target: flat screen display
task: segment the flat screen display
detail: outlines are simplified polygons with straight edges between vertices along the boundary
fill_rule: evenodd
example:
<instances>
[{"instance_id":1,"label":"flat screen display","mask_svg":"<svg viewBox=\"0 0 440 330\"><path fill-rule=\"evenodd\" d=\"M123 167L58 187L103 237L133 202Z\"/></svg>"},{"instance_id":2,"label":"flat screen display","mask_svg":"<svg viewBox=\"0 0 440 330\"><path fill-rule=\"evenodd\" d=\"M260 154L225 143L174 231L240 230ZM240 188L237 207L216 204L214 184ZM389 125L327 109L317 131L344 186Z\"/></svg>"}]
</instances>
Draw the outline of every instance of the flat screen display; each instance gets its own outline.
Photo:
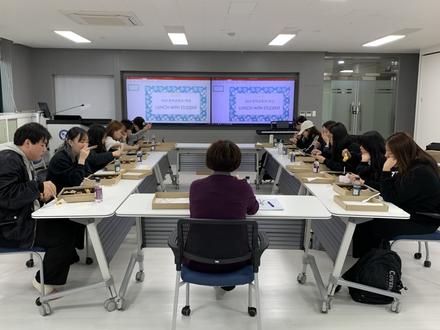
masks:
<instances>
[{"instance_id":1,"label":"flat screen display","mask_svg":"<svg viewBox=\"0 0 440 330\"><path fill-rule=\"evenodd\" d=\"M212 78L212 124L269 124L274 121L293 121L295 92L295 80L290 78L222 78Z\"/></svg>"},{"instance_id":2,"label":"flat screen display","mask_svg":"<svg viewBox=\"0 0 440 330\"><path fill-rule=\"evenodd\" d=\"M132 119L138 116L142 117L148 122L153 123L176 124L210 124L211 120L210 116L211 112L210 106L211 102L211 78L207 77L170 77L160 76L156 77L152 76L128 76L125 81L126 91L127 113L127 118Z\"/></svg>"}]
</instances>

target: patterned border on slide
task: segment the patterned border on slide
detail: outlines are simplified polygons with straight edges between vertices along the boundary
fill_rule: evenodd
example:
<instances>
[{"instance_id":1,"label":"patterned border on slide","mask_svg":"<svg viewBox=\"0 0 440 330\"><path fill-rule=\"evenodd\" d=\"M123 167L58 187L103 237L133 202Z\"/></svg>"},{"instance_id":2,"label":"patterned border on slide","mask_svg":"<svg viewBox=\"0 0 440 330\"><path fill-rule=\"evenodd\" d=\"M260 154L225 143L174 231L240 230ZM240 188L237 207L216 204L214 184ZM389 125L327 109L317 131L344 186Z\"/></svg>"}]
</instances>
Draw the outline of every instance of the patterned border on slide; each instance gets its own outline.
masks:
<instances>
[{"instance_id":1,"label":"patterned border on slide","mask_svg":"<svg viewBox=\"0 0 440 330\"><path fill-rule=\"evenodd\" d=\"M146 110L145 108L147 121L158 122L197 122L206 123L208 118L207 117L208 112L207 109L207 88L200 86L145 86ZM154 115L152 112L152 97L153 93L195 93L199 94L200 98L200 113L197 115Z\"/></svg>"},{"instance_id":2,"label":"patterned border on slide","mask_svg":"<svg viewBox=\"0 0 440 330\"><path fill-rule=\"evenodd\" d=\"M270 123L271 121L284 120L289 117L289 109L291 102L291 87L229 87L229 118L230 122L236 123L265 122ZM265 115L240 115L236 113L236 94L248 94L250 93L255 94L272 94L279 93L283 94L283 113L282 117L274 115L273 116Z\"/></svg>"}]
</instances>

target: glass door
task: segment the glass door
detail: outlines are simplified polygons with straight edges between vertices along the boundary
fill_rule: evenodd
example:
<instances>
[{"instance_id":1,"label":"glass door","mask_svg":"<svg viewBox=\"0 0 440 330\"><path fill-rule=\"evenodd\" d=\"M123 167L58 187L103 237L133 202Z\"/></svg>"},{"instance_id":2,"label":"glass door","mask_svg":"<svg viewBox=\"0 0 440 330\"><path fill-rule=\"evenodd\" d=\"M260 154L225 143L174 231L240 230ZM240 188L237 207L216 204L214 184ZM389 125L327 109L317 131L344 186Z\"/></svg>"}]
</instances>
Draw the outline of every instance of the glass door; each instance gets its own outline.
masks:
<instances>
[{"instance_id":1,"label":"glass door","mask_svg":"<svg viewBox=\"0 0 440 330\"><path fill-rule=\"evenodd\" d=\"M385 138L392 134L394 129L395 93L396 71L381 73L380 63L375 65L364 65L364 69L370 72L362 72L360 64L354 65L355 70L339 70L339 72L326 73L324 83L323 112L323 121L332 120L344 123L350 134L359 135L371 130L376 130L382 134Z\"/></svg>"}]
</instances>

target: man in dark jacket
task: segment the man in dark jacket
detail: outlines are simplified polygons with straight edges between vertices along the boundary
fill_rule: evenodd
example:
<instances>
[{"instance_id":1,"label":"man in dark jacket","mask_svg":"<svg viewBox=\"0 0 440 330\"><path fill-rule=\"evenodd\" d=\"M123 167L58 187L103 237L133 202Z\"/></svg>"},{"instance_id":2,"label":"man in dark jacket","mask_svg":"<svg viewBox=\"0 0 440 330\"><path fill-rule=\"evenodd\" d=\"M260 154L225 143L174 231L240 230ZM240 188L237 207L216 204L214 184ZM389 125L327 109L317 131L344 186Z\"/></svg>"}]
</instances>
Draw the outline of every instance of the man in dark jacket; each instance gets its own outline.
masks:
<instances>
[{"instance_id":1,"label":"man in dark jacket","mask_svg":"<svg viewBox=\"0 0 440 330\"><path fill-rule=\"evenodd\" d=\"M69 228L60 224L55 220L41 220L35 221L30 214L40 207L39 201L46 202L56 196L56 187L51 181L37 182L32 162L40 160L45 152L50 135L46 128L36 123L29 123L18 128L14 135L14 143L0 144L0 246L5 247L29 248L33 246L47 248L43 263L45 276L45 283L49 284L46 291L50 293L54 289L49 285L58 285L65 284L70 265L78 260L74 245L74 241L71 237ZM32 284L40 291L38 272Z\"/></svg>"}]
</instances>

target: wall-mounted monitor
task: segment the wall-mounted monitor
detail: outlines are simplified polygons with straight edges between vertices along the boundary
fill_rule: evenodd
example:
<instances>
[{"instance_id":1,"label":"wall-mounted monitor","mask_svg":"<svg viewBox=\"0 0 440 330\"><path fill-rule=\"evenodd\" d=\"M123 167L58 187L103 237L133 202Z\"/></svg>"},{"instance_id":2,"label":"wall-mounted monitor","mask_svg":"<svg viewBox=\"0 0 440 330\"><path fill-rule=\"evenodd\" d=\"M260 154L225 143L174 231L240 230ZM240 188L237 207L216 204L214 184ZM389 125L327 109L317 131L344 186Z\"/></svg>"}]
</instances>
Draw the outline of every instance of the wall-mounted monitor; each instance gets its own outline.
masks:
<instances>
[{"instance_id":1,"label":"wall-mounted monitor","mask_svg":"<svg viewBox=\"0 0 440 330\"><path fill-rule=\"evenodd\" d=\"M148 122L159 124L209 124L211 120L210 116L211 112L210 108L211 100L211 79L207 77L159 76L129 76L125 78L126 94L126 102L127 118L132 119L138 116L142 117Z\"/></svg>"},{"instance_id":2,"label":"wall-mounted monitor","mask_svg":"<svg viewBox=\"0 0 440 330\"><path fill-rule=\"evenodd\" d=\"M295 98L295 80L287 78L225 78L213 78L212 83L212 124L270 124L274 121L293 121Z\"/></svg>"}]
</instances>

